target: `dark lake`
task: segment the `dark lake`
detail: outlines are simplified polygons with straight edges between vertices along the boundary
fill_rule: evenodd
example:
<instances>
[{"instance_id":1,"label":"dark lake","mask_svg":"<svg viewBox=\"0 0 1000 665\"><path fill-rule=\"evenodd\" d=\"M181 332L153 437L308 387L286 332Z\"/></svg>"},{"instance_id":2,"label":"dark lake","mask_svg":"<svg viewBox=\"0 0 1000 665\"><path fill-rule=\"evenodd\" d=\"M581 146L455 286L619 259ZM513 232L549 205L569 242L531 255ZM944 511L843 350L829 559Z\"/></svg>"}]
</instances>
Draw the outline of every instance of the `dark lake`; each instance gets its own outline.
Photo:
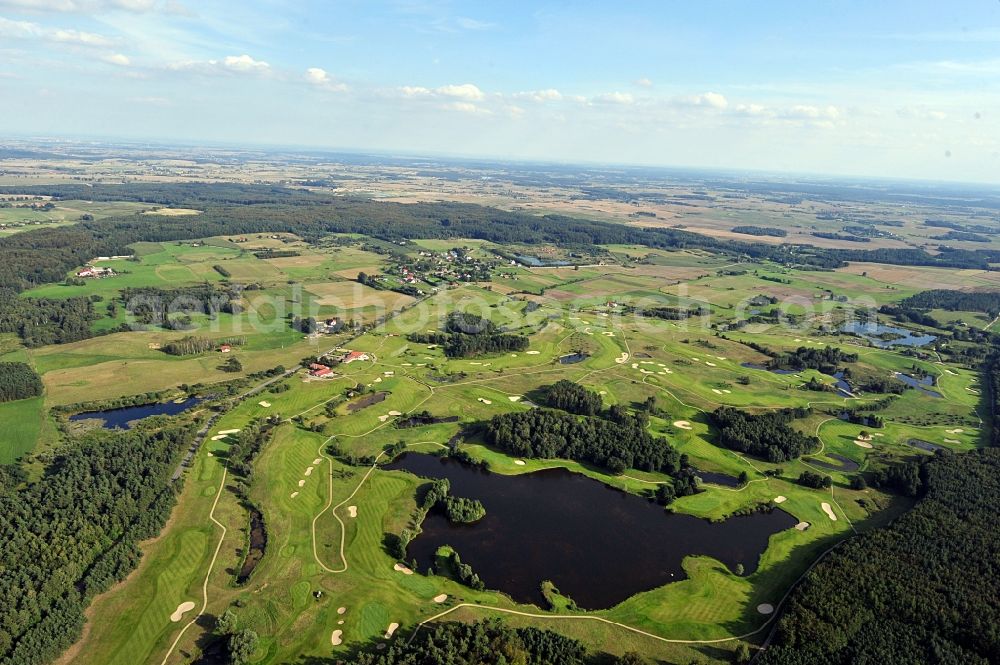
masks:
<instances>
[{"instance_id":1,"label":"dark lake","mask_svg":"<svg viewBox=\"0 0 1000 665\"><path fill-rule=\"evenodd\" d=\"M732 569L741 562L747 574L754 572L772 534L794 527L798 519L780 510L735 517L716 523L683 514L668 514L663 508L643 498L616 490L588 477L559 468L515 476L500 475L444 458L412 453L404 455L384 468L408 471L425 478L448 478L454 496L479 499L486 508L486 517L473 525L453 525L439 511L432 511L424 521L422 533L408 546L408 558L416 558L421 571L429 567L439 546L451 545L491 589L501 590L519 602L546 606L540 591L541 581L549 580L584 609L607 609L642 591L650 590L685 577L680 563L687 555L709 555Z\"/></svg>"},{"instance_id":2,"label":"dark lake","mask_svg":"<svg viewBox=\"0 0 1000 665\"><path fill-rule=\"evenodd\" d=\"M199 404L202 400L196 397L190 397L182 401L176 402L155 403L100 411L85 412L76 414L69 417L70 421L92 420L96 419L102 421L102 427L109 429L131 429L131 422L158 415L165 415L170 416L179 414Z\"/></svg>"}]
</instances>

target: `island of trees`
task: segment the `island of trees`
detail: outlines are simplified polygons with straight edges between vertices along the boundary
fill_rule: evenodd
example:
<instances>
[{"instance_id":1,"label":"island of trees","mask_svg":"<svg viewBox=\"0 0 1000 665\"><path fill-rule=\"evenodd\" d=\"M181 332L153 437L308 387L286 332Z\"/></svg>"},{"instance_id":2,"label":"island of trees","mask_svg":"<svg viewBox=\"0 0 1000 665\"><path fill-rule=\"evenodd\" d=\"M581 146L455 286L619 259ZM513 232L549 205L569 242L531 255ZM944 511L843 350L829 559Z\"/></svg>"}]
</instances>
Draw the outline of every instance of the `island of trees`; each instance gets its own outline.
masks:
<instances>
[{"instance_id":1,"label":"island of trees","mask_svg":"<svg viewBox=\"0 0 1000 665\"><path fill-rule=\"evenodd\" d=\"M446 319L443 332L435 333L415 333L408 336L409 340L416 343L441 345L447 357L466 357L487 354L522 351L528 348L529 341L528 336L504 333L493 323L476 315L460 312L451 312Z\"/></svg>"},{"instance_id":2,"label":"island of trees","mask_svg":"<svg viewBox=\"0 0 1000 665\"><path fill-rule=\"evenodd\" d=\"M797 458L820 445L819 439L814 436L808 436L790 427L789 423L796 419L803 418L809 415L810 410L803 408L792 408L755 414L729 407L720 407L710 415L713 423L719 430L719 442L725 447L761 458L773 463L778 463Z\"/></svg>"}]
</instances>

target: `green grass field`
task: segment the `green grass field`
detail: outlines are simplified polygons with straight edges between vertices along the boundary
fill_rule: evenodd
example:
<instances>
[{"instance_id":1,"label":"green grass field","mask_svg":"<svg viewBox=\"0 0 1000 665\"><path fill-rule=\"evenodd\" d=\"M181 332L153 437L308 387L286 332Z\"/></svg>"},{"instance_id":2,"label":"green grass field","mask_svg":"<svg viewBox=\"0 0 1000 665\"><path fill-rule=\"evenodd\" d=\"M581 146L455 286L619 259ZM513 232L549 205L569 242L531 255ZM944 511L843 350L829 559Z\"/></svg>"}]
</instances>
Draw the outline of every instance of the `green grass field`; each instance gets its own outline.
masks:
<instances>
[{"instance_id":1,"label":"green grass field","mask_svg":"<svg viewBox=\"0 0 1000 665\"><path fill-rule=\"evenodd\" d=\"M119 261L123 275L75 287L51 285L29 291L30 296L100 295L109 300L126 286L172 286L222 280L212 265L224 265L233 278L261 284L246 297L247 312L199 321L199 334L221 338L241 329L248 343L234 351L247 372L297 364L305 357L339 347L368 352L370 359L336 367L333 379L309 380L301 372L283 381L288 390L263 392L236 405L213 426L212 435L270 415L284 420L256 461L249 494L268 524L267 552L246 586L234 583L247 539L248 516L224 467L228 440L205 441L186 475L178 506L161 536L143 546L143 562L127 581L97 599L88 612L88 630L63 662L87 663L187 662L198 653L213 618L230 608L263 639L253 663L283 663L305 658L344 657L354 648L380 643L391 622L407 637L418 623L454 607L448 618L470 620L504 612L510 623L551 627L613 654L636 648L670 662L726 662L738 641L696 645L746 635L758 642L769 619L755 609L762 603L776 604L814 559L845 536L887 521L909 504L873 489L850 490L852 477L892 460L923 454L906 442L915 437L957 451L983 445L975 371L870 347L824 328L826 317L842 317L849 307L896 301L918 289L892 289L870 277L842 272L789 271L757 264L745 275L715 276L729 262L698 252L671 252L624 246L607 248L628 266L512 270L517 279L444 288L418 301L350 282L358 272L385 264L385 256L351 246L312 246L293 238L250 238L246 245L215 237L202 244L146 243L136 247L138 261ZM505 412L525 410L536 388L564 378L599 392L605 404L636 406L652 396L661 412L650 419L650 430L676 446L699 471L749 475L750 484L738 489L704 483L701 493L676 500L671 509L714 521L785 498L780 507L810 527L774 534L753 575L737 576L714 559L692 556L684 561L685 579L637 594L614 608L590 614L611 623L596 623L564 608L555 613L516 604L497 590L476 592L441 576L397 572L383 545L384 534L411 527L418 479L404 473L344 465L325 454L328 443L355 456L374 456L401 440L409 449L433 453L465 426ZM218 352L172 358L155 347L189 333L133 330L65 345L23 350L13 338L0 338L1 357L28 359L43 375L46 397L0 406L3 462L31 450L47 425L47 407L228 379ZM756 342L777 350L833 345L859 352L852 374L885 376L917 368L935 375L942 399L909 390L880 413L887 423L865 448L856 444L862 428L834 418L840 408L879 396L850 397L802 388L807 379L832 380L813 371L782 375L742 366L767 359L741 342ZM810 405L814 413L795 425L820 438L823 447L806 458L775 465L719 448L707 414L722 405L757 410ZM448 311L472 311L530 337L527 351L449 360L440 348L407 340L409 333L436 331ZM799 327L751 326L722 335L699 319L672 321L625 316L608 302L706 306L716 322L730 322L759 293L772 293L790 301L787 311L804 317ZM618 476L570 460L522 460L524 464L472 437L461 447L500 474L521 474L557 465L639 495L667 480L666 476L631 469ZM387 314L390 320L370 330L309 341L290 329L284 317L295 308L324 315L346 314L368 322ZM794 480L833 453L859 463L859 471L828 471L834 487L820 491L803 488ZM399 430L396 418L423 410L458 421ZM357 387L385 394L384 400L352 412L344 393ZM462 244L488 255L490 244L476 241L421 241L408 248L438 251ZM300 256L262 260L246 250L257 246L294 247ZM177 623L168 617L185 600L197 606ZM584 361L563 365L558 358L580 351ZM343 645L331 644L334 630L342 631ZM204 618L185 630L204 605Z\"/></svg>"}]
</instances>

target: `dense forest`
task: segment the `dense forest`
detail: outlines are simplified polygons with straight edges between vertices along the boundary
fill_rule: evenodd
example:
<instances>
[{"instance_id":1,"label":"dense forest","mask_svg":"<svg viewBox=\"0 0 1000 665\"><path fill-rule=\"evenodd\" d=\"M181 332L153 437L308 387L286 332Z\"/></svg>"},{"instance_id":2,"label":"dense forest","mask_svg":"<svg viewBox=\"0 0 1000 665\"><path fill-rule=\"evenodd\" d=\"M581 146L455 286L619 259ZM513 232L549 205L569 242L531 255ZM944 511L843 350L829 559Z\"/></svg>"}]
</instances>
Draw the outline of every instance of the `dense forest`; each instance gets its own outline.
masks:
<instances>
[{"instance_id":1,"label":"dense forest","mask_svg":"<svg viewBox=\"0 0 1000 665\"><path fill-rule=\"evenodd\" d=\"M815 567L791 597L786 614L780 620L773 645L761 655L760 665L850 665L861 663L985 665L1000 662L1000 561L1000 533L996 528L996 510L1000 502L1000 450L992 448L961 454L940 453L921 467L924 495L915 508L885 528L870 531L846 543Z\"/></svg>"},{"instance_id":2,"label":"dense forest","mask_svg":"<svg viewBox=\"0 0 1000 665\"><path fill-rule=\"evenodd\" d=\"M146 426L127 431L97 431L65 445L56 455L42 479L19 490L0 484L0 605L6 609L0 615L0 662L10 665L31 665L49 662L78 638L84 623L83 612L91 598L125 577L137 564L141 555L136 543L159 533L176 499L169 479L182 449L186 448L194 433L193 426L175 425L159 430Z\"/></svg>"},{"instance_id":3,"label":"dense forest","mask_svg":"<svg viewBox=\"0 0 1000 665\"><path fill-rule=\"evenodd\" d=\"M444 332L436 333L416 333L408 335L409 340L416 343L442 345L446 356L451 358L520 351L527 349L530 340L526 336L504 333L491 322L476 315L459 312L451 312L445 320Z\"/></svg>"},{"instance_id":4,"label":"dense forest","mask_svg":"<svg viewBox=\"0 0 1000 665\"><path fill-rule=\"evenodd\" d=\"M785 237L788 235L786 230L772 227L765 227L753 225L739 225L732 228L732 232L741 234L757 236Z\"/></svg>"},{"instance_id":5,"label":"dense forest","mask_svg":"<svg viewBox=\"0 0 1000 665\"><path fill-rule=\"evenodd\" d=\"M547 406L580 415L593 416L600 412L602 405L602 399L600 395L583 387L576 383L563 379L553 384L540 388L542 402Z\"/></svg>"},{"instance_id":6,"label":"dense forest","mask_svg":"<svg viewBox=\"0 0 1000 665\"><path fill-rule=\"evenodd\" d=\"M28 364L21 362L0 362L0 402L5 402L29 398L41 395L43 391L43 385L40 378Z\"/></svg>"},{"instance_id":7,"label":"dense forest","mask_svg":"<svg viewBox=\"0 0 1000 665\"><path fill-rule=\"evenodd\" d=\"M900 301L899 305L904 308L920 309L924 310L935 309L942 309L950 311L971 311L980 312L995 316L1000 312L1000 292L992 291L982 291L970 292L940 289L921 292Z\"/></svg>"},{"instance_id":8,"label":"dense forest","mask_svg":"<svg viewBox=\"0 0 1000 665\"><path fill-rule=\"evenodd\" d=\"M91 322L98 318L90 299L83 297L60 299L36 298L22 298L9 289L0 289L0 332L16 333L28 347L74 342L92 337Z\"/></svg>"},{"instance_id":9,"label":"dense forest","mask_svg":"<svg viewBox=\"0 0 1000 665\"><path fill-rule=\"evenodd\" d=\"M508 665L518 664L531 665L586 665L589 661L585 647L577 641L550 631L533 628L509 628L501 621L494 619L471 624L457 623L432 624L424 627L411 642L397 641L381 651L361 654L348 665Z\"/></svg>"},{"instance_id":10,"label":"dense forest","mask_svg":"<svg viewBox=\"0 0 1000 665\"><path fill-rule=\"evenodd\" d=\"M538 458L561 458L592 463L616 473L621 473L630 468L674 474L683 467L681 456L666 440L654 437L646 430L646 419L626 413L620 407L614 406L609 409L609 419L598 417L584 417L544 408L529 411L496 415L487 424L487 441L515 457Z\"/></svg>"},{"instance_id":11,"label":"dense forest","mask_svg":"<svg viewBox=\"0 0 1000 665\"><path fill-rule=\"evenodd\" d=\"M792 420L809 416L809 410L801 408L787 409L755 414L729 407L721 407L711 413L712 422L719 430L719 442L727 448L759 457L773 463L778 463L797 458L819 446L819 438L800 433L788 425Z\"/></svg>"},{"instance_id":12,"label":"dense forest","mask_svg":"<svg viewBox=\"0 0 1000 665\"><path fill-rule=\"evenodd\" d=\"M793 351L774 354L767 365L770 370L779 369L800 371L806 369L814 369L826 374L832 374L836 372L839 364L845 362L856 362L859 356L855 353L846 353L835 347L828 346L820 348L814 348L802 346Z\"/></svg>"},{"instance_id":13,"label":"dense forest","mask_svg":"<svg viewBox=\"0 0 1000 665\"><path fill-rule=\"evenodd\" d=\"M193 314L217 315L220 311L237 315L241 310L238 290L231 288L218 288L212 285L206 284L196 286L165 289L154 287L139 287L122 289L120 295L126 310L139 324L172 327L182 326L188 315Z\"/></svg>"}]
</instances>

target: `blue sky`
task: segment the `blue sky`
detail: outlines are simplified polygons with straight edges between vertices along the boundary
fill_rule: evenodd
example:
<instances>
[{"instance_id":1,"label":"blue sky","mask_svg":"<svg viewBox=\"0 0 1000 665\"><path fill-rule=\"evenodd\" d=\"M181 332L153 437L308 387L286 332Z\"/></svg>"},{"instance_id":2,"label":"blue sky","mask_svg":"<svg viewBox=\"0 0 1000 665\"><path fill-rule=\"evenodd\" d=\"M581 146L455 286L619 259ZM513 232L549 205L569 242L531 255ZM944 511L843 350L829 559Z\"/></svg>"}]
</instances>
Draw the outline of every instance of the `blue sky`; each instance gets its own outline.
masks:
<instances>
[{"instance_id":1,"label":"blue sky","mask_svg":"<svg viewBox=\"0 0 1000 665\"><path fill-rule=\"evenodd\" d=\"M57 135L281 145L570 161L711 167L1000 183L1000 2L786 2L781 0L716 2L451 2L427 0L310 2L178 0L0 0L0 135Z\"/></svg>"}]
</instances>

